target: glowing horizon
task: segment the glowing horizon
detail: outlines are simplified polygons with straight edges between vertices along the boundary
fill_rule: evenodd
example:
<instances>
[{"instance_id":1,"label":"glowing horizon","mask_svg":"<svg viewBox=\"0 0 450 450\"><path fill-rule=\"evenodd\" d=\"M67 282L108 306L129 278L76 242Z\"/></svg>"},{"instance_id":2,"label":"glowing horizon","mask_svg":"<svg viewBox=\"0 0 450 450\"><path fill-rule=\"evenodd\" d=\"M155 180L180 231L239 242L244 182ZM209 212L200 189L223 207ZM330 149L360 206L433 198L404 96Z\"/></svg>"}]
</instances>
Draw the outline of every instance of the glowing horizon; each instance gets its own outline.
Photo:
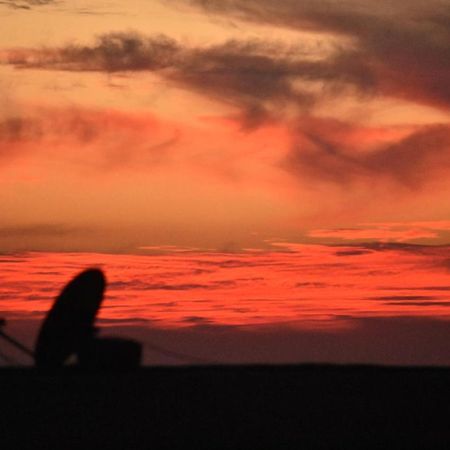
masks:
<instances>
[{"instance_id":1,"label":"glowing horizon","mask_svg":"<svg viewBox=\"0 0 450 450\"><path fill-rule=\"evenodd\" d=\"M448 286L448 263L436 269L435 262L447 260L450 241L450 45L448 0L396 2L368 0L351 0L345 4L326 0L140 0L126 5L119 1L7 0L0 2L0 203L0 257L13 262L0 264L0 271L9 284L22 283L24 288L8 290L1 287L0 312L38 318L49 302L47 297L28 306L21 289L39 289L40 284L74 276L66 267L80 269L98 260L114 277L125 258L134 269L128 275L146 279L181 263L191 265L193 259L269 260L262 268L265 290L258 285L240 285L243 268L228 273L226 280L237 285L212 289L215 296L194 326L209 323L231 327L296 320L297 309L308 299L310 320L341 314L358 319L363 309L378 316L447 319L445 289L438 295L420 291L420 286ZM163 289L157 294L169 305L178 294L186 303L159 312L169 326L183 327L181 317L195 316L188 298L199 293L194 289ZM365 299L384 296L377 290L381 282L407 289L415 269L423 278L403 304ZM154 314L152 283L145 299L142 290L116 290L141 304L143 323ZM279 263L304 272L310 288L301 289L284 280ZM193 273L173 276L172 286L210 285L215 279ZM374 263L387 272L398 270L398 278L360 278ZM35 264L53 267L55 279L29 277ZM319 288L334 276L344 277L353 288ZM335 265L336 274L321 273L316 281L312 275L320 269L320 257ZM255 309L262 319L231 313L232 309ZM119 313L119 320L134 317L129 305ZM263 307L274 295L281 300L272 309ZM338 305L329 301L333 293L344 298ZM310 265L302 266L304 252L310 252ZM102 319L114 320L114 313L105 311ZM138 270L151 254L152 265ZM406 262L398 267L388 254ZM344 322L332 321L336 333ZM353 259L358 259L364 266L356 270Z\"/></svg>"},{"instance_id":2,"label":"glowing horizon","mask_svg":"<svg viewBox=\"0 0 450 450\"><path fill-rule=\"evenodd\" d=\"M443 222L449 219L448 178L450 136L447 83L449 68L444 56L448 50L447 32L439 20L440 2L409 11L378 2L375 9L370 0L355 2L353 8L320 2L283 3L272 15L272 1L251 2L242 10L239 2L142 1L129 7L116 2L79 2L75 8L68 3L48 1L3 2L0 6L0 24L5 31L0 42L0 91L3 99L0 115L0 200L4 206L0 234L0 246L5 250L133 251L144 245L190 245L208 248L264 246L264 239L282 238L294 242L310 242L316 230L333 230L359 228L360 223L392 223ZM448 244L448 230L440 234L411 234L411 242ZM367 235L369 240L392 239L382 232ZM388 39L382 40L387 30L393 31ZM416 21L416 17L426 17L423 24ZM22 28L20 37L12 28Z\"/></svg>"}]
</instances>

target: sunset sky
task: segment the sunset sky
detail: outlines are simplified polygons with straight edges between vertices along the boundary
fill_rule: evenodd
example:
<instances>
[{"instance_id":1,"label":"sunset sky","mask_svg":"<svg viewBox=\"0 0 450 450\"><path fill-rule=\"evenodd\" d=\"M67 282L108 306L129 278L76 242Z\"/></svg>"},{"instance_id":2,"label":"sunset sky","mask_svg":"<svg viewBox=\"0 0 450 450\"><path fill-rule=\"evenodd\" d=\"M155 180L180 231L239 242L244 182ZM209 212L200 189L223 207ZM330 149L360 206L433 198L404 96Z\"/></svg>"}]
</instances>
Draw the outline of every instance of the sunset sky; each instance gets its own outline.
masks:
<instances>
[{"instance_id":1,"label":"sunset sky","mask_svg":"<svg viewBox=\"0 0 450 450\"><path fill-rule=\"evenodd\" d=\"M0 314L11 321L11 327L32 345L38 323L65 281L87 266L103 267L110 285L100 319L110 331L158 341L163 345L224 362L281 362L316 361L450 364L450 191L450 1L327 0L0 0ZM147 353L146 363L172 363Z\"/></svg>"}]
</instances>

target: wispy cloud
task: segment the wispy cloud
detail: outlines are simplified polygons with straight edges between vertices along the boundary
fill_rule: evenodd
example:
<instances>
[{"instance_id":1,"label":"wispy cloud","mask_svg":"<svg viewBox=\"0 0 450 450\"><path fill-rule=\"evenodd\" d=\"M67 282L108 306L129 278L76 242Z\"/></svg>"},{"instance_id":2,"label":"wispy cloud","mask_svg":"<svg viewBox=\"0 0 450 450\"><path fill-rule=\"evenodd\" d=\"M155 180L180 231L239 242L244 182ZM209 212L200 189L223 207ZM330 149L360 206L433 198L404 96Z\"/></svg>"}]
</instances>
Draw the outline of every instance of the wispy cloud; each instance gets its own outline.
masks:
<instances>
[{"instance_id":1,"label":"wispy cloud","mask_svg":"<svg viewBox=\"0 0 450 450\"><path fill-rule=\"evenodd\" d=\"M64 0L0 0L0 6L4 6L10 9L18 11L25 11L38 10L46 6L53 6L52 12L66 12L68 11L73 14L86 15L115 15L124 14L123 11L117 11L109 10L109 6L108 2L97 4L91 4L86 7L79 5L80 2L68 2Z\"/></svg>"},{"instance_id":2,"label":"wispy cloud","mask_svg":"<svg viewBox=\"0 0 450 450\"><path fill-rule=\"evenodd\" d=\"M450 166L450 126L444 122L421 126L411 123L400 126L368 126L381 118L360 117L350 112L355 98L379 99L389 97L448 110L450 103L448 87L449 69L449 15L437 0L426 3L413 0L410 6L365 0L348 2L276 0L180 1L167 2L187 5L234 20L247 21L264 25L265 39L239 38L201 45L192 40L178 41L166 35L139 34L131 31L107 33L90 42L72 40L69 45L1 50L1 60L22 70L22 77L35 76L28 69L75 72L61 78L104 81L104 77L81 74L88 72L140 74L132 80L144 83L149 71L149 90L156 89L163 103L166 86L182 88L182 100L195 102L194 114L200 115L199 110L211 104L197 98L200 94L223 104L214 106L214 114L226 114L230 128L224 131L217 122L201 117L209 125L180 143L178 129L159 133L128 113L73 111L48 112L12 116L0 121L0 165L18 156L35 154L45 148L41 161L64 161L65 168L93 167L106 172L110 169L153 167L172 160L174 146L180 151L174 159L179 167L198 168L206 174L247 182L282 204L280 211L294 210L301 203L306 206L297 215L307 219L328 201L350 205L370 204L372 217L382 216L374 211L387 210L392 198L411 200L410 206L403 202L400 208L408 208L409 217L420 217L415 206L427 195L443 198L448 184L448 170ZM441 234L439 230L425 229L419 226L406 230L365 231L359 231L359 238L395 240L430 239ZM316 232L331 239L333 231L319 217L326 208L317 212ZM276 28L271 36L267 26L289 29L289 41L277 38ZM299 202L279 192L278 188L301 194ZM171 111L173 98L170 94L162 109L165 114ZM163 91L150 84L160 77L165 82ZM312 35L327 42L326 48L320 48ZM292 30L309 30L311 34L298 33L298 42ZM406 122L411 116L402 110L400 121ZM326 114L337 116L343 110L339 120L326 118ZM40 73L35 79L46 78L52 75ZM403 109L406 103L392 102ZM259 131L266 133L259 138L255 137ZM418 192L424 196L414 202ZM138 102L147 101L144 93ZM231 192L230 183L223 191ZM386 111L391 118L396 111Z\"/></svg>"},{"instance_id":3,"label":"wispy cloud","mask_svg":"<svg viewBox=\"0 0 450 450\"><path fill-rule=\"evenodd\" d=\"M419 301L420 302L435 300L439 298L439 297L432 296L426 295L393 295L389 296L385 296L371 297L368 299L373 300L381 301L398 302L396 301L402 302L406 301L411 302Z\"/></svg>"},{"instance_id":4,"label":"wispy cloud","mask_svg":"<svg viewBox=\"0 0 450 450\"><path fill-rule=\"evenodd\" d=\"M74 44L58 48L24 49L14 49L6 52L5 57L7 62L23 68L43 68L51 70L90 71L104 71L108 72L127 71L154 71L173 66L183 48L174 40L164 35L146 37L134 32L122 32L105 34L98 37L93 46L82 46Z\"/></svg>"},{"instance_id":5,"label":"wispy cloud","mask_svg":"<svg viewBox=\"0 0 450 450\"><path fill-rule=\"evenodd\" d=\"M0 163L12 161L17 156L39 152L49 155L58 160L65 160L72 164L101 168L102 170L115 169L139 163L145 166L159 164L166 154L166 150L176 144L179 135L176 127L160 123L152 114L141 114L125 113L113 110L101 110L77 108L30 108L0 121ZM72 153L68 148L76 148Z\"/></svg>"},{"instance_id":6,"label":"wispy cloud","mask_svg":"<svg viewBox=\"0 0 450 450\"><path fill-rule=\"evenodd\" d=\"M252 128L268 121L282 121L290 128L293 142L289 156L279 163L295 176L305 179L343 184L358 182L370 183L374 180L393 181L409 188L417 188L446 174L450 164L450 125L444 124L411 127L407 130L379 129L378 134L386 134L383 139L366 139L364 134L373 136L376 130L337 120L313 117L312 107L318 102L330 99L330 95L356 89L359 93L404 97L420 103L430 101L448 107L450 103L447 80L450 75L450 36L436 16L430 17L424 26L410 18L397 29L388 15L364 10L353 17L351 12L324 9L309 16L302 7L297 11L294 3L289 2L293 15L300 14L299 23L312 21L312 27L352 35L357 44L337 48L331 54L313 59L307 45L288 45L267 41L245 41L233 40L212 46L188 47L164 35L148 37L132 32L102 34L92 46L71 45L59 48L10 50L4 52L3 60L18 67L54 70L115 72L120 71L152 71L171 82L238 108L242 127ZM7 135L34 131L11 118L0 130ZM73 130L78 130L80 138L95 139L83 123L74 123ZM315 90L308 87L308 82L320 82L324 89ZM269 0L261 4L261 12L266 7L276 8ZM240 2L232 2L237 9ZM257 7L251 1L249 8ZM218 5L213 9L223 11Z\"/></svg>"},{"instance_id":7,"label":"wispy cloud","mask_svg":"<svg viewBox=\"0 0 450 450\"><path fill-rule=\"evenodd\" d=\"M397 302L448 302L448 273L440 262L448 259L449 247L413 246L414 250L404 250L404 244L365 252L367 245L339 247L341 251L360 250L364 252L356 257L352 254L337 256L337 246L298 245L296 251L286 252L236 253L233 258L243 264L226 265L228 255L218 253L202 252L167 255L120 255L73 253L47 254L35 253L16 257L8 257L8 262L2 263L4 278L0 287L0 295L5 295L2 305L3 310L29 311L28 299L30 294L43 297L33 301L33 309L46 309L50 297L56 295L71 276L85 266L103 267L107 270L108 288L102 318L111 319L126 319L135 317L152 321L158 319L161 326L181 326L189 316L219 325L234 326L293 323L292 327L324 329L340 328L333 315L346 315L356 319L379 314L398 316ZM428 303L427 313L448 318L448 308L439 309L439 305ZM402 314L418 315L420 304L401 304ZM195 271L211 261L215 262L209 273ZM427 286L440 287L444 290L428 290ZM417 288L410 291L400 291L395 288Z\"/></svg>"},{"instance_id":8,"label":"wispy cloud","mask_svg":"<svg viewBox=\"0 0 450 450\"><path fill-rule=\"evenodd\" d=\"M57 0L1 0L0 5L4 5L8 7L13 9L17 9L28 10L34 8L32 7L37 7L57 3Z\"/></svg>"},{"instance_id":9,"label":"wispy cloud","mask_svg":"<svg viewBox=\"0 0 450 450\"><path fill-rule=\"evenodd\" d=\"M393 306L420 307L450 307L450 301L412 301L414 302L408 301L398 301L394 302L386 302L385 304L390 306L395 305Z\"/></svg>"},{"instance_id":10,"label":"wispy cloud","mask_svg":"<svg viewBox=\"0 0 450 450\"><path fill-rule=\"evenodd\" d=\"M307 234L315 238L336 238L344 240L362 240L368 241L372 240L387 241L392 241L403 242L417 239L432 238L438 237L438 235L434 232L419 229L397 230L389 230L377 228L369 229L345 228L343 229L323 229L313 230ZM355 254L355 251L350 254Z\"/></svg>"},{"instance_id":11,"label":"wispy cloud","mask_svg":"<svg viewBox=\"0 0 450 450\"><path fill-rule=\"evenodd\" d=\"M375 94L379 83L372 67L362 55L355 55L339 47L327 55L318 55L316 46L300 42L290 45L268 40L258 40L248 41L232 40L212 46L189 47L163 35L148 37L134 32L120 32L100 35L92 46L71 45L59 48L6 50L4 60L21 68L39 68L53 70L117 72L122 71L157 71L162 77L202 94L242 108L246 126L254 126L271 117L278 117L284 109L295 107L299 111L307 110L318 101L350 89L359 91L365 95L369 93ZM320 82L324 89L314 91L307 83Z\"/></svg>"},{"instance_id":12,"label":"wispy cloud","mask_svg":"<svg viewBox=\"0 0 450 450\"><path fill-rule=\"evenodd\" d=\"M435 125L423 126L392 142L368 143L354 141L352 135L360 128L350 124L328 119L308 119L299 122L297 136L291 152L286 159L285 166L292 173L303 178L315 179L347 185L360 181L368 181L382 178L399 183L409 188L417 188L432 179L444 175L450 166L450 125ZM370 133L370 127L365 132Z\"/></svg>"},{"instance_id":13,"label":"wispy cloud","mask_svg":"<svg viewBox=\"0 0 450 450\"><path fill-rule=\"evenodd\" d=\"M385 95L404 98L414 101L428 103L448 109L450 105L450 90L447 81L450 75L450 16L447 2L436 0L425 3L417 1L407 4L373 0L341 2L320 1L235 0L230 1L214 0L166 0L167 3L191 5L202 9L209 13L228 16L242 20L299 30L307 30L351 38L351 43L342 45L337 54L333 57L334 61L330 68L330 77L339 77L345 75L351 75L356 86L364 91L369 90Z\"/></svg>"},{"instance_id":14,"label":"wispy cloud","mask_svg":"<svg viewBox=\"0 0 450 450\"><path fill-rule=\"evenodd\" d=\"M134 291L152 291L156 290L165 291L191 291L200 289L205 290L216 289L220 288L221 289L234 286L235 282L231 280L216 281L209 284L201 283L183 283L179 284L175 283L155 283L138 280L132 280L124 282L114 282L109 285L113 289L126 289Z\"/></svg>"},{"instance_id":15,"label":"wispy cloud","mask_svg":"<svg viewBox=\"0 0 450 450\"><path fill-rule=\"evenodd\" d=\"M248 125L258 124L271 115L275 115L287 104L295 105L300 108L306 108L314 103L315 97L308 91L295 85L295 79L329 78L328 74L329 68L302 58L309 50L304 46L287 47L280 44L261 41L244 42L233 40L218 45L201 47L187 47L164 35L146 37L136 33L125 32L105 34L99 37L93 46L79 46L75 45L59 48L33 49L17 49L4 52L4 62L23 68L40 68L49 70L94 71L116 72L121 71L157 71L160 75L173 83L184 86L199 93L242 108Z\"/></svg>"},{"instance_id":16,"label":"wispy cloud","mask_svg":"<svg viewBox=\"0 0 450 450\"><path fill-rule=\"evenodd\" d=\"M322 56L315 45L303 43L288 45L268 40L239 41L233 40L213 46L189 47L163 35L147 37L133 32L112 33L99 36L92 46L72 45L56 48L9 50L3 60L22 68L41 68L51 70L92 71L158 71L161 76L201 93L245 108L250 126L271 115L278 115L287 104L304 110L319 100L332 94L346 92L350 88L364 94L379 94L409 99L413 101L437 104L443 107L450 106L450 97L446 81L450 70L448 62L450 50L448 35L439 20L422 29L420 25L402 24L407 28L398 30L389 19L368 15L361 18L362 24L354 24L355 20L348 20L349 33L358 38L358 45L340 46ZM333 11L319 16L332 30ZM308 82L321 82L325 89L312 91ZM335 19L337 26L346 22L341 11ZM367 24L368 29L376 29L367 36L363 24ZM388 31L389 39L384 37Z\"/></svg>"},{"instance_id":17,"label":"wispy cloud","mask_svg":"<svg viewBox=\"0 0 450 450\"><path fill-rule=\"evenodd\" d=\"M418 287L414 286L415 287L407 286L397 287L389 286L391 287L379 288L382 289L397 291L413 291L417 290L426 291L450 291L450 286L443 285L441 286L420 286Z\"/></svg>"},{"instance_id":18,"label":"wispy cloud","mask_svg":"<svg viewBox=\"0 0 450 450\"><path fill-rule=\"evenodd\" d=\"M347 241L357 240L364 241L376 240L382 242L393 242L399 243L422 239L435 239L439 237L442 232L448 232L450 228L448 221L433 221L427 222L384 223L360 224L356 227L348 228L324 229L319 229L311 230L308 235L314 238L335 238ZM359 248L352 251L339 252L336 254L342 254L346 256L354 254L361 254Z\"/></svg>"},{"instance_id":19,"label":"wispy cloud","mask_svg":"<svg viewBox=\"0 0 450 450\"><path fill-rule=\"evenodd\" d=\"M61 224L37 224L33 225L22 225L16 226L0 227L0 239L7 238L30 237L47 237L45 236L58 237L67 236L88 231L88 229Z\"/></svg>"}]
</instances>

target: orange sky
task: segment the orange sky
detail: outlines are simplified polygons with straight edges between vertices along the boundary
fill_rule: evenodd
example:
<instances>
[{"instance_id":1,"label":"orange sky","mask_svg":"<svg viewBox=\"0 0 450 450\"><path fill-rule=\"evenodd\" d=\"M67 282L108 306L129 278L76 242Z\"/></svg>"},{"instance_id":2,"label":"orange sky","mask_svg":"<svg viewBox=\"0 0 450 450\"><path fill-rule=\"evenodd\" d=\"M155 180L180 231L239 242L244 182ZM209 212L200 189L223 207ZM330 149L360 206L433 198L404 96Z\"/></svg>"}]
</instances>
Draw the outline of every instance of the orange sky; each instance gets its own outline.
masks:
<instances>
[{"instance_id":1,"label":"orange sky","mask_svg":"<svg viewBox=\"0 0 450 450\"><path fill-rule=\"evenodd\" d=\"M337 327L351 327L354 319L367 317L424 316L444 318L450 317L448 261L449 247L433 247L407 246L395 244L382 246L364 245L333 247L329 246L292 244L272 242L272 251L249 251L242 253L199 252L191 249L155 247L145 249L141 255L113 255L88 253L31 253L0 257L0 262L4 274L0 294L4 310L10 319L19 319L30 314L30 305L34 306L32 317L41 318L48 309L55 295L74 273L83 269L87 264L101 268L107 273L108 287L105 302L100 317L106 324L147 322L160 327L185 327L197 323L222 326L251 326L286 323L295 328L327 329ZM405 277L413 271L414 277Z\"/></svg>"},{"instance_id":2,"label":"orange sky","mask_svg":"<svg viewBox=\"0 0 450 450\"><path fill-rule=\"evenodd\" d=\"M143 259L151 247L193 248L200 258L227 258L228 251L247 259L249 249L263 252L276 266L287 254L274 252L274 241L309 246L312 254L334 252L334 245L368 246L379 242L400 245L447 246L450 235L450 49L449 0L395 2L368 0L337 2L326 0L137 0L132 2L85 0L3 0L0 9L0 254L32 254L33 264L64 264L79 255L90 265L91 255L106 254L100 263L115 267L124 257ZM261 275L284 305L258 309L262 321L289 320L291 295L308 295L313 316L336 314L324 290L295 292L269 269ZM219 324L250 324L251 318L230 312L235 306L217 312L214 301L201 317ZM351 296L370 297L372 285L358 284L358 275L343 266L338 269L353 287ZM405 305L398 310L381 302L379 308L388 315L423 314L423 309ZM240 285L232 295L247 308L244 298L257 296L258 288ZM430 286L444 283L447 275L430 271L422 281ZM352 315L377 303L360 301L344 313ZM173 283L191 284L213 282L185 275ZM316 269L292 262L294 268L305 271L308 281ZM156 259L154 264L179 264L172 253L167 259ZM369 266L385 256L384 252L367 255ZM444 311L437 304L426 311L437 317ZM181 316L167 311L168 323L178 323ZM171 303L175 290L161 294L162 301ZM16 309L8 302L0 309L7 313ZM185 302L183 316L195 316ZM238 271L230 279L251 276ZM151 269L133 276L156 275ZM141 301L140 292L125 292ZM155 313L149 306L144 318ZM20 282L32 286L27 276Z\"/></svg>"},{"instance_id":3,"label":"orange sky","mask_svg":"<svg viewBox=\"0 0 450 450\"><path fill-rule=\"evenodd\" d=\"M264 246L264 240L276 237L310 243L316 229L327 229L331 242L340 242L333 230L343 228L359 229L361 223L410 222L443 221L449 219L449 98L445 80L449 73L447 29L439 22L439 3L409 10L383 2L354 2L353 7L323 2L283 2L276 15L269 0L248 3L204 2L141 0L124 7L123 2L36 2L26 0L1 2L0 75L0 172L2 215L0 247L5 250L74 250L135 252L142 245L192 245L203 248ZM446 243L447 233L409 235L414 242Z\"/></svg>"}]
</instances>

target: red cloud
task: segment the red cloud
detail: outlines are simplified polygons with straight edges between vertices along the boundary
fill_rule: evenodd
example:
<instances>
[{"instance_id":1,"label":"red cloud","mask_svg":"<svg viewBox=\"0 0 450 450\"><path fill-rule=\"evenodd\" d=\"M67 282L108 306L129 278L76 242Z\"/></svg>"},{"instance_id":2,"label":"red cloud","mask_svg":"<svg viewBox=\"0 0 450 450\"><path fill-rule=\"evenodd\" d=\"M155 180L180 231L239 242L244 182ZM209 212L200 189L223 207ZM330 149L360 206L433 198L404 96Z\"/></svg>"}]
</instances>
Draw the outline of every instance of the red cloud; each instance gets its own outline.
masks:
<instances>
[{"instance_id":1,"label":"red cloud","mask_svg":"<svg viewBox=\"0 0 450 450\"><path fill-rule=\"evenodd\" d=\"M361 240L365 241L376 240L383 241L406 242L418 239L423 239L436 238L439 236L437 232L429 231L419 228L412 228L399 230L378 228L366 229L361 229L349 228L347 229L323 229L313 230L307 234L315 238L336 238L344 240Z\"/></svg>"},{"instance_id":2,"label":"red cloud","mask_svg":"<svg viewBox=\"0 0 450 450\"><path fill-rule=\"evenodd\" d=\"M404 128L375 129L329 119L302 118L294 129L294 144L284 166L292 173L302 178L306 177L314 181L325 181L348 185L357 182L375 183L378 179L397 182L409 188L416 188L433 180L446 177L450 163L450 125L432 125ZM366 132L369 137L363 137Z\"/></svg>"},{"instance_id":3,"label":"red cloud","mask_svg":"<svg viewBox=\"0 0 450 450\"><path fill-rule=\"evenodd\" d=\"M41 108L30 108L20 115L8 117L0 121L0 157L5 161L11 160L18 155L27 155L32 156L37 152L59 160L64 160L84 166L98 167L104 169L124 167L134 163L147 164L158 163L165 155L165 150L177 142L178 134L177 125L160 122L155 116L148 114L125 113L114 110L97 110L78 108Z\"/></svg>"}]
</instances>

